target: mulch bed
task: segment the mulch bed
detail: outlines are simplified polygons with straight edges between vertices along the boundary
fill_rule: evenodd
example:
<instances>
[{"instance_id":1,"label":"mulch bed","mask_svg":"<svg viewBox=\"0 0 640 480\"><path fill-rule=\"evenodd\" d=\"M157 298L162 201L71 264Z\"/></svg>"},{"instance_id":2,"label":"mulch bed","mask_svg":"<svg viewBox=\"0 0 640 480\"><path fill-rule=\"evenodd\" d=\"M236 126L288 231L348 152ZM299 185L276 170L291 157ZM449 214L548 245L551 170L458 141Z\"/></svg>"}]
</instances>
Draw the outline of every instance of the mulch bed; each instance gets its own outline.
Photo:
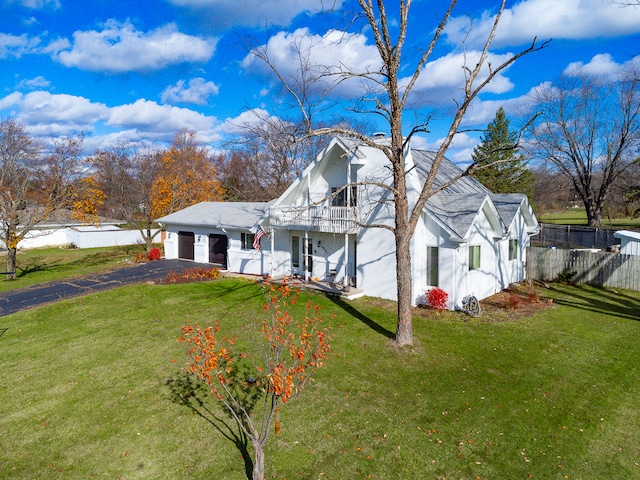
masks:
<instances>
[{"instance_id":1,"label":"mulch bed","mask_svg":"<svg viewBox=\"0 0 640 480\"><path fill-rule=\"evenodd\" d=\"M428 308L420 307L414 307L414 316L433 319L440 319L487 322L512 321L528 317L541 310L554 307L553 301L545 296L545 288L538 286L516 285L480 301L482 313L479 317L475 318L461 312L452 312L448 311L438 312Z\"/></svg>"}]
</instances>

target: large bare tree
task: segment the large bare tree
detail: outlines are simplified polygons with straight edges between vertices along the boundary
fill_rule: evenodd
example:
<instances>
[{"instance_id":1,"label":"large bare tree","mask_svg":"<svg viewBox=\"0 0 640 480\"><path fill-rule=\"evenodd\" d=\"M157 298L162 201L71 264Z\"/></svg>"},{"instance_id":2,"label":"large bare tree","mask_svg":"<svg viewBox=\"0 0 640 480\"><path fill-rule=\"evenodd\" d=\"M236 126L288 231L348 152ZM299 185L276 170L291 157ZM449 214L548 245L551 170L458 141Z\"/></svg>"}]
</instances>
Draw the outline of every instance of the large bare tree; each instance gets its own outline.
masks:
<instances>
[{"instance_id":1,"label":"large bare tree","mask_svg":"<svg viewBox=\"0 0 640 480\"><path fill-rule=\"evenodd\" d=\"M442 34L458 1L452 0L433 30L425 26L424 19L410 15L412 0L400 0L389 14L386 7L393 2L381 0L358 0L359 10L356 16L364 21L364 29L369 30L374 39L379 59L377 65L358 70L336 59L333 65L311 66L308 61L309 56L301 55L306 74L304 83L291 81L290 77L281 73L266 47L253 49L253 54L265 61L292 96L308 126L308 135L344 135L379 150L388 158L391 171L390 182L376 185L389 191L394 203L394 221L392 225L378 225L391 231L394 236L396 246L397 308L398 318L395 341L399 345L412 344L412 288L410 243L427 200L446 185L438 187L434 186L436 174L456 134L460 132L462 121L470 105L493 79L522 56L545 47L534 40L528 47L515 54L509 55L497 65L491 64L489 48L494 38L505 4L503 0L498 6L492 27L487 35L483 45L463 67L464 79L460 97L454 101L447 132L437 151L432 168L418 196L410 201L408 197L406 153L414 135L428 132L429 117L416 114L417 121L410 128L405 128L405 111L411 108L415 99L414 90L420 77L439 44L443 43ZM356 115L370 115L383 118L388 126L391 140L387 143L375 142L372 138L347 128L325 128L313 129L311 101L313 89L309 87L309 80L325 81L332 77L336 83L357 82L363 86L362 96L352 104ZM407 44L410 21L416 31L433 31L429 41L423 45Z\"/></svg>"},{"instance_id":2,"label":"large bare tree","mask_svg":"<svg viewBox=\"0 0 640 480\"><path fill-rule=\"evenodd\" d=\"M541 113L532 129L531 142L534 153L539 160L550 162L559 172L570 180L585 207L589 226L601 225L605 203L615 181L635 161L640 144L640 65L634 63L614 77L589 75L582 72L566 72L556 84L549 84L534 93L536 107Z\"/></svg>"},{"instance_id":3,"label":"large bare tree","mask_svg":"<svg viewBox=\"0 0 640 480\"><path fill-rule=\"evenodd\" d=\"M13 118L7 118L0 121L0 241L7 247L6 279L16 279L16 258L18 244L36 225L48 219L55 212L63 208L73 207L74 199L78 198L84 176L84 164L81 157L83 140L83 136L77 136L53 140L51 148L47 151L42 143L30 135L23 124Z\"/></svg>"}]
</instances>

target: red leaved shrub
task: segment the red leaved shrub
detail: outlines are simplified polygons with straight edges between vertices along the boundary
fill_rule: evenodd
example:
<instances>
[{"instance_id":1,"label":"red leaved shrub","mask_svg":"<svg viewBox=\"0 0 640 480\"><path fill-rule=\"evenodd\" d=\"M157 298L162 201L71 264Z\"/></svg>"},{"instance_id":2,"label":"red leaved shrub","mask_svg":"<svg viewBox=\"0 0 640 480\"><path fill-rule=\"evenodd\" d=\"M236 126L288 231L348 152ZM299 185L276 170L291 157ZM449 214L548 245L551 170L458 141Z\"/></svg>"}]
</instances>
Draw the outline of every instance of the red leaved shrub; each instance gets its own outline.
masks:
<instances>
[{"instance_id":1,"label":"red leaved shrub","mask_svg":"<svg viewBox=\"0 0 640 480\"><path fill-rule=\"evenodd\" d=\"M448 301L448 294L438 286L427 291L425 296L427 305L431 308L437 310L442 311L446 309L447 299Z\"/></svg>"}]
</instances>

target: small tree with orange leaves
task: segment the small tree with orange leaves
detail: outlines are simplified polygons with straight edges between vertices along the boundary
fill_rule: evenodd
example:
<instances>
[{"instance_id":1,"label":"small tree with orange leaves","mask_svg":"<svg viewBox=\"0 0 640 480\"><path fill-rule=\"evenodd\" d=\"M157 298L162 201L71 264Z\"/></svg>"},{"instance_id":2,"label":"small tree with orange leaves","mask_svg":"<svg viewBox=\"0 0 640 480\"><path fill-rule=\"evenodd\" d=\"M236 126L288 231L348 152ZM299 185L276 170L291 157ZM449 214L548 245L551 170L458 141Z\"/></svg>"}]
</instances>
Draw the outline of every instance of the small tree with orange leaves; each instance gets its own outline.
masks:
<instances>
[{"instance_id":1,"label":"small tree with orange leaves","mask_svg":"<svg viewBox=\"0 0 640 480\"><path fill-rule=\"evenodd\" d=\"M207 384L213 396L218 399L252 444L254 451L252 474L253 480L264 480L264 448L273 422L277 435L280 429L278 416L279 408L300 392L313 377L317 368L321 367L330 350L327 328L323 327L318 305L307 302L302 319L296 319L292 311L297 301L299 291L286 283L277 287L267 281L265 288L264 318L260 322L260 339L254 352L236 354L236 338L221 335L219 321L206 328L189 325L183 327L180 342L186 344L188 355L191 359L188 371Z\"/></svg>"}]
</instances>

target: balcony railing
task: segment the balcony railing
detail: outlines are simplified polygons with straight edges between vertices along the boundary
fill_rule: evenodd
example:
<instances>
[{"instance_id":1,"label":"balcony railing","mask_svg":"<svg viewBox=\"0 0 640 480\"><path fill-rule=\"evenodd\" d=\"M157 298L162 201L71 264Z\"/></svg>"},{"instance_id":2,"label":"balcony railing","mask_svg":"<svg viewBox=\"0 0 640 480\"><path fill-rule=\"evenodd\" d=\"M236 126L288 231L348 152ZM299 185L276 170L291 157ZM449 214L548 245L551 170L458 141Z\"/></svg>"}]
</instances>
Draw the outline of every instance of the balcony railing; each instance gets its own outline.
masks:
<instances>
[{"instance_id":1,"label":"balcony railing","mask_svg":"<svg viewBox=\"0 0 640 480\"><path fill-rule=\"evenodd\" d=\"M271 226L275 228L282 228L301 229L332 233L354 233L358 231L357 221L358 219L358 213L357 208L353 207L317 206L302 206L281 205L270 207L270 218Z\"/></svg>"}]
</instances>

